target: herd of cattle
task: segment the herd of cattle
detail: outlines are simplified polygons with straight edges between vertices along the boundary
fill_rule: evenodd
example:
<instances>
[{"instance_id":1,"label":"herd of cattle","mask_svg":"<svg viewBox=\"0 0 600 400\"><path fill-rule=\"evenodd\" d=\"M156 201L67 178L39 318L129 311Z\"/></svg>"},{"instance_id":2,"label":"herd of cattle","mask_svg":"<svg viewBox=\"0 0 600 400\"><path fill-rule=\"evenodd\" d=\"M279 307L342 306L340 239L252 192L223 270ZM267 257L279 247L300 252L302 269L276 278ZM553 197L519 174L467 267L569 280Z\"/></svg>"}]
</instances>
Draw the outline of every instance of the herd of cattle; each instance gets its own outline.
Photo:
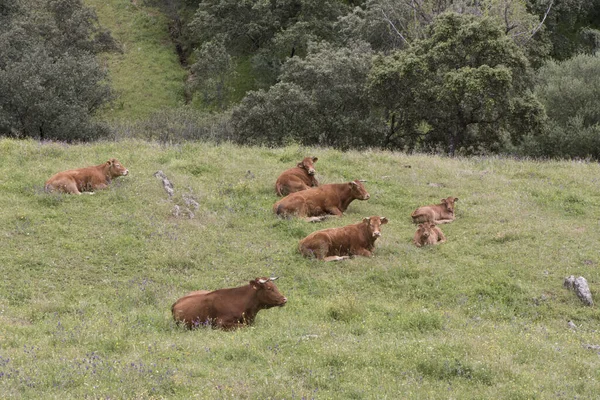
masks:
<instances>
[{"instance_id":1,"label":"herd of cattle","mask_svg":"<svg viewBox=\"0 0 600 400\"><path fill-rule=\"evenodd\" d=\"M252 324L259 310L286 305L287 299L279 291L273 282L276 278L261 277L250 281L248 285L211 291L202 290L189 293L176 301L171 309L174 320L190 328L205 325L226 329L234 329L240 326ZM295 167L282 172L275 183L276 194L284 197L273 205L273 212L280 217L298 217L310 222L320 221L330 216L341 216L354 200L368 200L370 196L362 181L356 180L345 183L320 185L316 178L314 165L318 157L306 157ZM388 222L387 217L371 216L357 223L341 227L318 230L310 234L299 242L299 252L306 257L327 261L339 261L355 256L372 256L376 239L381 236L380 227ZM107 188L113 178L128 175L128 170L115 158L96 166L59 172L46 181L44 190L76 194ZM442 243L447 240L437 224L450 223L455 219L454 204L459 198L448 197L439 204L419 207L411 215L413 222L418 225L412 242L418 247Z\"/></svg>"}]
</instances>

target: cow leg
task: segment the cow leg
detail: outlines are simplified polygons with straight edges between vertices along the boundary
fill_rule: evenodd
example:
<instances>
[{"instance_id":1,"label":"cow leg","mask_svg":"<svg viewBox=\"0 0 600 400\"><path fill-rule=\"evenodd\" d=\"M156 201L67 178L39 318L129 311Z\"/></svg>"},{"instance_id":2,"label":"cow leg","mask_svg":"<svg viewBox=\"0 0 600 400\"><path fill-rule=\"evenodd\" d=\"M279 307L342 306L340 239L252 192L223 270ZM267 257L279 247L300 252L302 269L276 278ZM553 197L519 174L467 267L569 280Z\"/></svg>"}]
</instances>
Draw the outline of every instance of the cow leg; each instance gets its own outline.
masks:
<instances>
[{"instance_id":1,"label":"cow leg","mask_svg":"<svg viewBox=\"0 0 600 400\"><path fill-rule=\"evenodd\" d=\"M329 256L322 259L325 261L340 261L351 258L348 256Z\"/></svg>"},{"instance_id":2,"label":"cow leg","mask_svg":"<svg viewBox=\"0 0 600 400\"><path fill-rule=\"evenodd\" d=\"M65 185L64 186L64 191L68 193L81 195L81 192L79 191L75 182L72 182Z\"/></svg>"},{"instance_id":3,"label":"cow leg","mask_svg":"<svg viewBox=\"0 0 600 400\"><path fill-rule=\"evenodd\" d=\"M371 257L373 253L368 250L363 248L359 248L361 249L357 249L352 252L353 254L367 257Z\"/></svg>"},{"instance_id":4,"label":"cow leg","mask_svg":"<svg viewBox=\"0 0 600 400\"><path fill-rule=\"evenodd\" d=\"M339 208L335 207L329 207L331 208L327 208L326 210L329 214L337 216L342 216L343 214L341 210Z\"/></svg>"},{"instance_id":5,"label":"cow leg","mask_svg":"<svg viewBox=\"0 0 600 400\"><path fill-rule=\"evenodd\" d=\"M328 215L321 215L323 216L306 217L305 220L309 222L320 222L328 218Z\"/></svg>"},{"instance_id":6,"label":"cow leg","mask_svg":"<svg viewBox=\"0 0 600 400\"><path fill-rule=\"evenodd\" d=\"M438 236L438 240L437 244L446 242L446 238L442 231L438 229L438 233L437 231Z\"/></svg>"},{"instance_id":7,"label":"cow leg","mask_svg":"<svg viewBox=\"0 0 600 400\"><path fill-rule=\"evenodd\" d=\"M453 219L442 219L440 220L434 220L435 223L438 224L450 223L454 221Z\"/></svg>"}]
</instances>

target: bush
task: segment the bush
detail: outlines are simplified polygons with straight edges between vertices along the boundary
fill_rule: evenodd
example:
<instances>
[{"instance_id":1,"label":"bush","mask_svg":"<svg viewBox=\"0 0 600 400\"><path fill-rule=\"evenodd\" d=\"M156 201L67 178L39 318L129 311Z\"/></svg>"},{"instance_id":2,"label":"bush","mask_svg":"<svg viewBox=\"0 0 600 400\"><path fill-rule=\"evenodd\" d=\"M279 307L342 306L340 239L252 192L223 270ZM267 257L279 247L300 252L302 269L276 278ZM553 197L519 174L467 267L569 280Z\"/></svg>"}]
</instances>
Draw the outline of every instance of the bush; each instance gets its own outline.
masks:
<instances>
[{"instance_id":1,"label":"bush","mask_svg":"<svg viewBox=\"0 0 600 400\"><path fill-rule=\"evenodd\" d=\"M111 135L113 139L135 138L168 144L199 140L218 143L233 140L229 121L230 114L203 114L188 108L180 109L165 109L153 114L146 119L127 124L112 124L111 129Z\"/></svg>"},{"instance_id":2,"label":"bush","mask_svg":"<svg viewBox=\"0 0 600 400\"><path fill-rule=\"evenodd\" d=\"M106 78L106 71L96 62L95 53L116 47L108 33L97 28L97 19L93 11L83 6L81 0L48 0L39 2L18 2L3 11L0 27L0 91L0 135L15 137L29 137L60 140L91 140L106 134L107 128L91 120L92 114L112 97Z\"/></svg>"},{"instance_id":3,"label":"bush","mask_svg":"<svg viewBox=\"0 0 600 400\"><path fill-rule=\"evenodd\" d=\"M589 158L600 159L600 96L600 83L597 78L600 74L600 57L591 55L579 55L563 62L551 61L538 71L535 89L535 94L544 106L549 119L548 128L536 135L529 135L520 148L521 152L528 155L551 157L578 158Z\"/></svg>"},{"instance_id":4,"label":"bush","mask_svg":"<svg viewBox=\"0 0 600 400\"><path fill-rule=\"evenodd\" d=\"M357 148L382 145L382 125L371 113L371 109L365 86L366 78L371 66L371 54L370 47L364 43L355 43L347 47L337 47L325 42L311 44L306 58L293 57L286 62L282 68L281 81L267 91L262 90L249 93L239 106L233 109L232 121L237 141L244 143L279 145L292 141L306 145L321 145L342 148Z\"/></svg>"}]
</instances>

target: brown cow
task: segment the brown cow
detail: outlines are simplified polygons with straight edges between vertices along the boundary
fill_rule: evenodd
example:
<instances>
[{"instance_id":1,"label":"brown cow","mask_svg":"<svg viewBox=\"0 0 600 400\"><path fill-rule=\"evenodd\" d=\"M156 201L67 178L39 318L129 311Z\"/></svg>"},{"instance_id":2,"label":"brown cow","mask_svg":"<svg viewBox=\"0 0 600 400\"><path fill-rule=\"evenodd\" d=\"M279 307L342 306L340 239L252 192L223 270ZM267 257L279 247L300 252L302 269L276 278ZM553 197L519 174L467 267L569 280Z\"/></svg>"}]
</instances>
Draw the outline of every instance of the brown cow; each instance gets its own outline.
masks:
<instances>
[{"instance_id":1,"label":"brown cow","mask_svg":"<svg viewBox=\"0 0 600 400\"><path fill-rule=\"evenodd\" d=\"M372 256L376 239L381 237L380 226L388 223L388 218L376 216L372 216L368 218L365 218L359 223L337 228L324 229L312 233L299 242L299 249L302 254L307 257L315 257L320 260L329 261L336 261L345 259L355 255L366 256Z\"/></svg>"},{"instance_id":2,"label":"brown cow","mask_svg":"<svg viewBox=\"0 0 600 400\"><path fill-rule=\"evenodd\" d=\"M252 324L258 311L277 306L284 306L288 300L278 290L273 282L277 277L269 278L262 277L251 280L246 286L208 291L197 291L189 293L175 302L171 309L174 320L178 323L183 323L191 329L201 325L209 325L213 327L228 330Z\"/></svg>"},{"instance_id":3,"label":"brown cow","mask_svg":"<svg viewBox=\"0 0 600 400\"><path fill-rule=\"evenodd\" d=\"M313 187L318 187L319 183L315 176L314 164L318 161L318 157L306 157L294 168L289 169L280 174L276 182L276 192L278 196L285 196L291 193L301 191Z\"/></svg>"},{"instance_id":4,"label":"brown cow","mask_svg":"<svg viewBox=\"0 0 600 400\"><path fill-rule=\"evenodd\" d=\"M446 242L446 238L440 229L436 225L435 223L429 222L425 222L418 225L417 231L415 233L413 240L414 244L418 247L421 247L427 245L434 245Z\"/></svg>"},{"instance_id":5,"label":"brown cow","mask_svg":"<svg viewBox=\"0 0 600 400\"><path fill-rule=\"evenodd\" d=\"M55 190L67 193L80 194L85 191L92 192L98 189L103 189L107 188L113 178L128 175L128 171L117 159L113 158L105 163L95 166L59 172L46 181L45 188L46 192L51 192Z\"/></svg>"},{"instance_id":6,"label":"brown cow","mask_svg":"<svg viewBox=\"0 0 600 400\"><path fill-rule=\"evenodd\" d=\"M414 223L433 222L437 224L448 223L452 222L455 218L454 209L454 203L459 199L454 197L450 197L441 200L441 204L424 206L417 208L411 215Z\"/></svg>"},{"instance_id":7,"label":"brown cow","mask_svg":"<svg viewBox=\"0 0 600 400\"><path fill-rule=\"evenodd\" d=\"M328 184L320 186L316 188L312 188L290 194L274 204L273 210L277 215L284 216L294 215L305 219L309 221L319 221L324 219L328 215L332 215L341 216L348 207L351 202L356 199L363 200L368 200L370 196L361 181L356 180L351 182L339 184Z\"/></svg>"}]
</instances>

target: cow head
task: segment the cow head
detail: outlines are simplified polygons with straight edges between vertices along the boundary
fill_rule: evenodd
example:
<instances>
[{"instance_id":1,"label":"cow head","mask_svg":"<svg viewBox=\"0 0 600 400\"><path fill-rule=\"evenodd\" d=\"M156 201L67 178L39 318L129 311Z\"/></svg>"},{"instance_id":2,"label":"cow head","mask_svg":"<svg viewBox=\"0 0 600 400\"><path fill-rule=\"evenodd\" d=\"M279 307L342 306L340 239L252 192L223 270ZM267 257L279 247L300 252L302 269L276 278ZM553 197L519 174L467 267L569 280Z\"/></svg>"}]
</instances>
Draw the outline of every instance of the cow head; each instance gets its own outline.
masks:
<instances>
[{"instance_id":1,"label":"cow head","mask_svg":"<svg viewBox=\"0 0 600 400\"><path fill-rule=\"evenodd\" d=\"M453 197L449 197L445 199L440 200L442 201L440 202L446 207L447 211L453 214L454 212L454 204L457 200L458 202L458 198Z\"/></svg>"},{"instance_id":2,"label":"cow head","mask_svg":"<svg viewBox=\"0 0 600 400\"><path fill-rule=\"evenodd\" d=\"M431 222L424 222L426 223L419 224L417 229L418 237L425 240L430 236L431 236L433 232L433 228L437 225L435 223Z\"/></svg>"},{"instance_id":3,"label":"cow head","mask_svg":"<svg viewBox=\"0 0 600 400\"><path fill-rule=\"evenodd\" d=\"M348 183L351 189L351 191L353 198L361 200L367 200L370 198L370 194L367 191L362 182L358 180L354 180L354 181Z\"/></svg>"},{"instance_id":4,"label":"cow head","mask_svg":"<svg viewBox=\"0 0 600 400\"><path fill-rule=\"evenodd\" d=\"M117 159L113 158L114 159L111 159L106 163L109 169L110 176L113 177L124 176L128 175L128 169L123 166Z\"/></svg>"},{"instance_id":5,"label":"cow head","mask_svg":"<svg viewBox=\"0 0 600 400\"><path fill-rule=\"evenodd\" d=\"M370 232L372 237L376 239L377 238L381 236L380 228L382 224L383 225L388 223L388 219L384 217L375 216L371 216L371 217L363 219L363 223L367 224L369 232Z\"/></svg>"},{"instance_id":6,"label":"cow head","mask_svg":"<svg viewBox=\"0 0 600 400\"><path fill-rule=\"evenodd\" d=\"M251 280L250 284L253 289L257 291L256 296L260 304L264 308L270 308L276 306L283 306L287 303L287 298L283 296L273 282L278 277L274 277L268 278L265 277L261 278L256 278L255 280Z\"/></svg>"},{"instance_id":7,"label":"cow head","mask_svg":"<svg viewBox=\"0 0 600 400\"><path fill-rule=\"evenodd\" d=\"M315 175L314 163L318 162L318 157L305 157L302 162L298 163L296 167L304 169L307 171L308 175Z\"/></svg>"}]
</instances>

